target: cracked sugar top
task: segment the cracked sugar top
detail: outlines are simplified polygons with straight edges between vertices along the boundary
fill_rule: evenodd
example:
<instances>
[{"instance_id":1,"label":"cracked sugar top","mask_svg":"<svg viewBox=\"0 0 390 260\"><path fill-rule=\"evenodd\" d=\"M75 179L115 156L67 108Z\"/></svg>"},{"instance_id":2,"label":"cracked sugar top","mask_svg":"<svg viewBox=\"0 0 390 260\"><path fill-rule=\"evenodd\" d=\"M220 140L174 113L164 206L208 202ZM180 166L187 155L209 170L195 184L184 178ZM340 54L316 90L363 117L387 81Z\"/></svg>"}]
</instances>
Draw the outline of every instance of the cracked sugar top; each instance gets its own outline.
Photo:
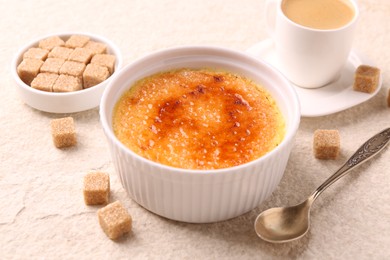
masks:
<instances>
[{"instance_id":1,"label":"cracked sugar top","mask_svg":"<svg viewBox=\"0 0 390 260\"><path fill-rule=\"evenodd\" d=\"M218 169L231 167L246 163L259 158L273 149L283 140L285 129L284 119L273 97L261 86L246 78L225 71L182 69L155 74L137 82L121 97L116 105L113 117L113 126L115 134L122 143L136 153L150 160L173 167L188 169Z\"/></svg>"}]
</instances>

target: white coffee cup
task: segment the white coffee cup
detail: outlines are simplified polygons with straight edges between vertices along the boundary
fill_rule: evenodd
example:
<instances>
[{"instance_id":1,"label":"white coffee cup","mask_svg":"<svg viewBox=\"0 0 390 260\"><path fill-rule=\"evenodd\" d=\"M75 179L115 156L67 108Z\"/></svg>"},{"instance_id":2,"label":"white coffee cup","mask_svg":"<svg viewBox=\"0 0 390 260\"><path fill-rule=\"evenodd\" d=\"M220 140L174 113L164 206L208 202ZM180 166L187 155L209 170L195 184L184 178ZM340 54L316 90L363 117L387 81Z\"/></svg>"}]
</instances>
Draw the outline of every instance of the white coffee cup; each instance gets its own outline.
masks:
<instances>
[{"instance_id":1,"label":"white coffee cup","mask_svg":"<svg viewBox=\"0 0 390 260\"><path fill-rule=\"evenodd\" d=\"M290 81L298 86L306 88L317 88L328 84L337 79L348 58L352 46L357 19L359 15L357 4L352 0L347 0L354 11L354 17L345 25L335 29L316 29L304 26L294 22L285 15L282 9L282 4L283 0L268 0L266 4L266 12L267 28L270 35L274 42L276 52L277 62L281 71Z\"/></svg>"}]
</instances>

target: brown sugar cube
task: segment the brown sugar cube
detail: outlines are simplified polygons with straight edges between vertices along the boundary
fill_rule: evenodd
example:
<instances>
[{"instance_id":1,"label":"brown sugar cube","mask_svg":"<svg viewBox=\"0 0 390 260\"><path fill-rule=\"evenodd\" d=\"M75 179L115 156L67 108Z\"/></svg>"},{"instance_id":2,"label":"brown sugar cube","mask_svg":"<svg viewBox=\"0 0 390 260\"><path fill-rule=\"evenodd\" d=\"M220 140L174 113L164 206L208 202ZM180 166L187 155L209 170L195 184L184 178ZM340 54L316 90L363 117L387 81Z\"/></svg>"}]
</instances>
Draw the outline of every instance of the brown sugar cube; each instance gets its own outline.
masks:
<instances>
[{"instance_id":1,"label":"brown sugar cube","mask_svg":"<svg viewBox=\"0 0 390 260\"><path fill-rule=\"evenodd\" d=\"M340 152L340 138L338 130L321 130L319 129L314 132L314 140L313 144L314 156L318 159L322 159L326 160L331 159L337 159L338 156Z\"/></svg>"},{"instance_id":2,"label":"brown sugar cube","mask_svg":"<svg viewBox=\"0 0 390 260\"><path fill-rule=\"evenodd\" d=\"M49 58L60 58L66 60L67 60L70 55L73 51L74 50L69 48L63 47L54 47L50 52L48 55Z\"/></svg>"},{"instance_id":3,"label":"brown sugar cube","mask_svg":"<svg viewBox=\"0 0 390 260\"><path fill-rule=\"evenodd\" d=\"M40 72L52 73L59 74L59 71L61 67L64 63L65 61L64 59L56 58L47 58L40 69Z\"/></svg>"},{"instance_id":4,"label":"brown sugar cube","mask_svg":"<svg viewBox=\"0 0 390 260\"><path fill-rule=\"evenodd\" d=\"M78 35L73 35L65 42L65 46L71 48L75 48L82 47L86 45L90 38L88 36Z\"/></svg>"},{"instance_id":5,"label":"brown sugar cube","mask_svg":"<svg viewBox=\"0 0 390 260\"><path fill-rule=\"evenodd\" d=\"M113 73L115 64L115 57L114 55L106 54L95 54L91 61L91 64L94 64L107 67L111 75Z\"/></svg>"},{"instance_id":6,"label":"brown sugar cube","mask_svg":"<svg viewBox=\"0 0 390 260\"><path fill-rule=\"evenodd\" d=\"M77 77L81 79L86 66L84 63L77 62L73 61L65 61L65 62L60 69L60 74L63 74L72 76Z\"/></svg>"},{"instance_id":7,"label":"brown sugar cube","mask_svg":"<svg viewBox=\"0 0 390 260\"><path fill-rule=\"evenodd\" d=\"M31 87L36 89L44 91L51 92L53 91L53 86L58 77L58 74L48 73L39 73L35 79L31 82Z\"/></svg>"},{"instance_id":8,"label":"brown sugar cube","mask_svg":"<svg viewBox=\"0 0 390 260\"><path fill-rule=\"evenodd\" d=\"M32 59L45 60L48 56L49 51L45 49L39 48L29 48L23 55L23 59L27 59L28 58Z\"/></svg>"},{"instance_id":9,"label":"brown sugar cube","mask_svg":"<svg viewBox=\"0 0 390 260\"><path fill-rule=\"evenodd\" d=\"M390 88L389 90L387 98L387 102L389 108L390 106Z\"/></svg>"},{"instance_id":10,"label":"brown sugar cube","mask_svg":"<svg viewBox=\"0 0 390 260\"><path fill-rule=\"evenodd\" d=\"M39 48L46 49L50 51L51 50L55 47L58 46L64 46L65 44L65 43L60 37L56 36L51 36L53 37L49 37L40 41L39 42Z\"/></svg>"},{"instance_id":11,"label":"brown sugar cube","mask_svg":"<svg viewBox=\"0 0 390 260\"><path fill-rule=\"evenodd\" d=\"M355 73L353 86L353 90L367 93L373 93L377 88L379 84L380 73L380 69L366 65L361 65L356 69Z\"/></svg>"},{"instance_id":12,"label":"brown sugar cube","mask_svg":"<svg viewBox=\"0 0 390 260\"><path fill-rule=\"evenodd\" d=\"M110 181L108 173L98 172L91 172L84 176L84 186L83 190L84 200L86 205L96 205L107 204L109 200L110 188Z\"/></svg>"},{"instance_id":13,"label":"brown sugar cube","mask_svg":"<svg viewBox=\"0 0 390 260\"><path fill-rule=\"evenodd\" d=\"M126 233L130 232L132 228L132 219L125 207L118 201L110 204L98 210L98 218L100 226L109 238L114 240L117 239Z\"/></svg>"},{"instance_id":14,"label":"brown sugar cube","mask_svg":"<svg viewBox=\"0 0 390 260\"><path fill-rule=\"evenodd\" d=\"M74 121L72 117L64 117L66 118L55 119L51 120L51 129L52 137L54 145L58 148L61 148L73 146L77 144L76 133L74 123Z\"/></svg>"},{"instance_id":15,"label":"brown sugar cube","mask_svg":"<svg viewBox=\"0 0 390 260\"><path fill-rule=\"evenodd\" d=\"M93 64L88 64L83 74L83 85L84 89L87 88L94 86L102 82L108 78L110 74L109 73L108 69L105 67Z\"/></svg>"},{"instance_id":16,"label":"brown sugar cube","mask_svg":"<svg viewBox=\"0 0 390 260\"><path fill-rule=\"evenodd\" d=\"M69 60L79 62L86 64L88 64L90 61L92 57L92 53L90 50L83 48L76 48L76 50L75 48L71 54L70 53Z\"/></svg>"},{"instance_id":17,"label":"brown sugar cube","mask_svg":"<svg viewBox=\"0 0 390 260\"><path fill-rule=\"evenodd\" d=\"M90 41L83 47L91 51L93 55L98 54L105 54L107 51L107 45L103 43L100 42Z\"/></svg>"},{"instance_id":18,"label":"brown sugar cube","mask_svg":"<svg viewBox=\"0 0 390 260\"><path fill-rule=\"evenodd\" d=\"M82 86L81 79L80 79L76 77L62 74L61 73L53 86L53 92L70 92L77 91L82 89Z\"/></svg>"},{"instance_id":19,"label":"brown sugar cube","mask_svg":"<svg viewBox=\"0 0 390 260\"><path fill-rule=\"evenodd\" d=\"M45 63L41 60L35 59L25 59L18 65L17 70L17 72L22 81L27 84L30 85L32 81L38 74L43 63Z\"/></svg>"}]
</instances>

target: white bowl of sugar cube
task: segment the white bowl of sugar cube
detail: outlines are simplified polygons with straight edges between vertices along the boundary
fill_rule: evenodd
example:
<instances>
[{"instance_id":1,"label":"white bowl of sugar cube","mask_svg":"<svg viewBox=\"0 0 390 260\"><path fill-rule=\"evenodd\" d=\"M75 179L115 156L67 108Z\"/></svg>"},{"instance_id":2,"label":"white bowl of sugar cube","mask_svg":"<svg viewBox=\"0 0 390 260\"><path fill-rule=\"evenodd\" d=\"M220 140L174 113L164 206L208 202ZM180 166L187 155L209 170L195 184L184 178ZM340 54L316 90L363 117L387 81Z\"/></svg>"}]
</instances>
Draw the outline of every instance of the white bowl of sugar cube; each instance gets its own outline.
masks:
<instances>
[{"instance_id":1,"label":"white bowl of sugar cube","mask_svg":"<svg viewBox=\"0 0 390 260\"><path fill-rule=\"evenodd\" d=\"M81 32L66 32L47 35L34 40L29 43L20 49L13 59L11 71L16 82L18 91L21 98L27 105L39 110L52 113L69 113L78 112L94 108L99 106L101 97L108 82L111 78L117 74L122 65L122 56L117 46L106 38L94 34Z\"/></svg>"}]
</instances>

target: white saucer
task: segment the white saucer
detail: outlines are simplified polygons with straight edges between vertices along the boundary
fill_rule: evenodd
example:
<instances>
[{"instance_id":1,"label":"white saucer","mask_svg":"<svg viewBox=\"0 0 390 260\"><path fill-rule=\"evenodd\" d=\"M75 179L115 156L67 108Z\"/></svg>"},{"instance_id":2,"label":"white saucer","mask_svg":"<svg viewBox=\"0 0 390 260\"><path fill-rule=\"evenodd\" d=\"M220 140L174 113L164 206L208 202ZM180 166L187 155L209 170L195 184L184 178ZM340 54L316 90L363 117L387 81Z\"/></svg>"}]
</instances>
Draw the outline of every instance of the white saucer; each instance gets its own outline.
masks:
<instances>
[{"instance_id":1,"label":"white saucer","mask_svg":"<svg viewBox=\"0 0 390 260\"><path fill-rule=\"evenodd\" d=\"M378 87L374 93L370 94L354 91L352 87L355 71L358 66L362 64L376 66L370 60L353 50L349 55L347 63L343 69L338 80L323 87L314 89L307 89L293 85L299 97L301 105L301 115L305 117L315 117L327 115L341 111L357 105L368 100L377 94L381 87L382 83L382 76L380 79ZM247 50L247 52L257 58L261 58L278 69L278 65L272 39L268 39L259 43L258 43Z\"/></svg>"}]
</instances>

